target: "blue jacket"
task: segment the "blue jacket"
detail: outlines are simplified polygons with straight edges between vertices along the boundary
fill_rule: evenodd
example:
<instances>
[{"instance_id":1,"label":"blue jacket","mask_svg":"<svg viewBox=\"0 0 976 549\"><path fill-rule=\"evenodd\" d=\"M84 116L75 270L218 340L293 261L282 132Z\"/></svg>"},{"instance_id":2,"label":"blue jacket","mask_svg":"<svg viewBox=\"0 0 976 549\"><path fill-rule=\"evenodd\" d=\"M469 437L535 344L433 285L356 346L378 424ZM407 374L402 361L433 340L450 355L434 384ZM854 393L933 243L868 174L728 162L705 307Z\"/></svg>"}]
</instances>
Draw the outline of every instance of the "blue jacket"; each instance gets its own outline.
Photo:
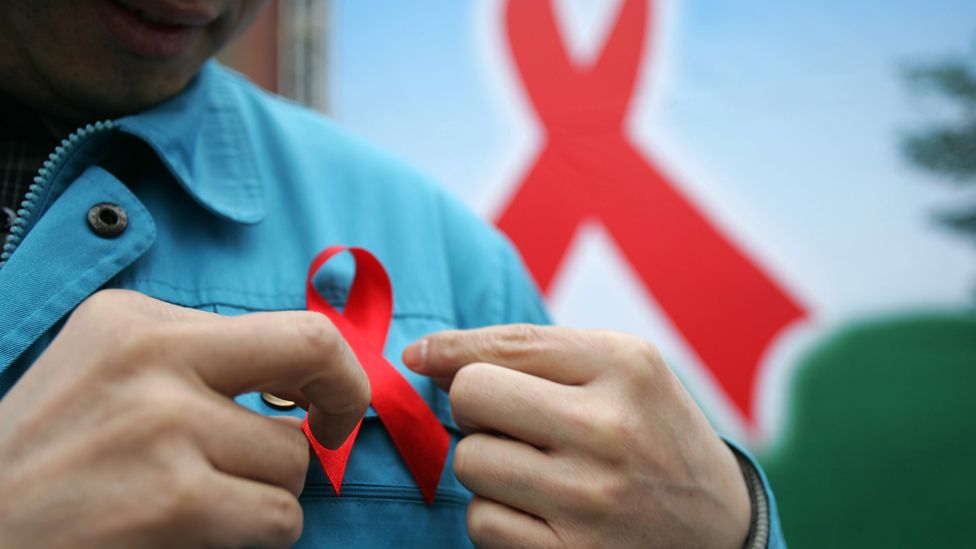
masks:
<instances>
[{"instance_id":1,"label":"blue jacket","mask_svg":"<svg viewBox=\"0 0 976 549\"><path fill-rule=\"evenodd\" d=\"M385 353L422 395L457 441L446 396L429 381L401 367L399 356L405 346L422 335L439 330L518 322L548 322L540 298L515 252L501 235L473 216L423 176L342 131L326 119L263 91L216 64L211 62L181 95L144 113L79 129L53 156L41 173L1 258L0 285L0 396L6 392L46 346L70 311L99 287L129 288L172 303L230 315L254 311L304 309L304 279L309 261L317 251L334 244L362 246L372 251L386 266L394 286L394 316ZM367 415L346 471L342 497L335 497L321 469L313 462L301 501L305 510L305 532L298 546L373 547L453 547L470 545L465 531L465 508L469 494L446 467L433 506L427 507L372 409ZM128 228L113 240L97 236L86 224L87 210L102 201L120 205L128 215ZM317 286L334 305L342 304L352 273L352 264L333 261L317 277ZM251 393L237 398L240 403L263 414L280 414ZM773 505L773 538L780 539Z\"/></svg>"}]
</instances>

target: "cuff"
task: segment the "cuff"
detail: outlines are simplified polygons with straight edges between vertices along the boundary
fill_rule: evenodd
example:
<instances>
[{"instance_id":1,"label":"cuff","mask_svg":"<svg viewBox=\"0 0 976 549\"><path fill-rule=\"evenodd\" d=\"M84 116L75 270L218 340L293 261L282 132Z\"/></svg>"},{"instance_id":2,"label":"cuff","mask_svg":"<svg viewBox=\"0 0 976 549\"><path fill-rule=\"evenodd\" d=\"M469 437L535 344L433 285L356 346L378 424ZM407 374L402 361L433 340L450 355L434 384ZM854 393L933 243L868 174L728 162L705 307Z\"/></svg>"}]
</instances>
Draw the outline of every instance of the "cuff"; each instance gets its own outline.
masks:
<instances>
[{"instance_id":1,"label":"cuff","mask_svg":"<svg viewBox=\"0 0 976 549\"><path fill-rule=\"evenodd\" d=\"M769 539L769 502L759 475L749 459L734 449L734 453L746 483L751 506L751 520L748 535L743 547L745 549L767 549Z\"/></svg>"},{"instance_id":2,"label":"cuff","mask_svg":"<svg viewBox=\"0 0 976 549\"><path fill-rule=\"evenodd\" d=\"M752 515L748 537L744 546L745 549L785 549L786 545L780 524L775 499L765 475L752 455L736 443L725 438L726 444L732 449L746 482L752 508Z\"/></svg>"}]
</instances>

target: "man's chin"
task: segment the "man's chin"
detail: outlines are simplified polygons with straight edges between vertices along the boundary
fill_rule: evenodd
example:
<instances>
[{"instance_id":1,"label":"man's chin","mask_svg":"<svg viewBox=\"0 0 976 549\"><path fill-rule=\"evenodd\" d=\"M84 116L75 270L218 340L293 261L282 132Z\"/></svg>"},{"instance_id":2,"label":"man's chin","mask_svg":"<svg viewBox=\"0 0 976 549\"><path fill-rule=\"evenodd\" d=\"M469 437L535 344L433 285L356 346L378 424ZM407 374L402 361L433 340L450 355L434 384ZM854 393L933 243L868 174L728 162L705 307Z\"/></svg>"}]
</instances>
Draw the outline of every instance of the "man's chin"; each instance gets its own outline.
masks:
<instances>
[{"instance_id":1,"label":"man's chin","mask_svg":"<svg viewBox=\"0 0 976 549\"><path fill-rule=\"evenodd\" d=\"M114 95L100 94L91 96L78 103L75 109L83 117L73 116L72 119L80 120L113 119L145 111L177 95L183 88L179 87L162 93L159 89L152 90L145 93L138 93L138 90L125 90L125 93Z\"/></svg>"},{"instance_id":2,"label":"man's chin","mask_svg":"<svg viewBox=\"0 0 976 549\"><path fill-rule=\"evenodd\" d=\"M127 78L115 76L77 83L66 82L53 86L51 101L35 101L33 106L51 116L65 120L81 123L95 120L112 119L144 111L162 103L180 93L194 76L190 75L177 78Z\"/></svg>"}]
</instances>

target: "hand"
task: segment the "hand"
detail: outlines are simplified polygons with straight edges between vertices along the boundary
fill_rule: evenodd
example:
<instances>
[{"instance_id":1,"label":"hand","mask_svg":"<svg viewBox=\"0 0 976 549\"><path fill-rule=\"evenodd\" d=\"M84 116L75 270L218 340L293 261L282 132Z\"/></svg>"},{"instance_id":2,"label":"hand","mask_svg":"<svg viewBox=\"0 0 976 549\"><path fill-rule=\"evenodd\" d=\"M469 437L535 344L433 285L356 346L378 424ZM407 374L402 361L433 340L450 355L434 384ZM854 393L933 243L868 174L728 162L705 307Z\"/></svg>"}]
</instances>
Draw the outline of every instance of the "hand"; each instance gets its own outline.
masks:
<instances>
[{"instance_id":1,"label":"hand","mask_svg":"<svg viewBox=\"0 0 976 549\"><path fill-rule=\"evenodd\" d=\"M262 417L234 403L229 397L252 390L301 395L311 403L310 424L320 441L335 447L343 441L365 412L369 399L368 382L350 349L325 317L305 311L262 313L229 318L170 305L130 291L103 291L81 304L45 352L0 403L0 547L288 547L298 539L302 528L302 510L298 502L309 461L309 446L297 421Z\"/></svg>"},{"instance_id":2,"label":"hand","mask_svg":"<svg viewBox=\"0 0 976 549\"><path fill-rule=\"evenodd\" d=\"M470 434L455 448L454 471L460 481L475 494L468 511L468 533L478 547L716 547L741 548L747 536L751 511L747 488L735 458L652 346L636 338L611 332L514 325L467 331L448 331L429 336L404 350L405 365L437 380L449 391L454 418L462 430Z\"/></svg>"}]
</instances>

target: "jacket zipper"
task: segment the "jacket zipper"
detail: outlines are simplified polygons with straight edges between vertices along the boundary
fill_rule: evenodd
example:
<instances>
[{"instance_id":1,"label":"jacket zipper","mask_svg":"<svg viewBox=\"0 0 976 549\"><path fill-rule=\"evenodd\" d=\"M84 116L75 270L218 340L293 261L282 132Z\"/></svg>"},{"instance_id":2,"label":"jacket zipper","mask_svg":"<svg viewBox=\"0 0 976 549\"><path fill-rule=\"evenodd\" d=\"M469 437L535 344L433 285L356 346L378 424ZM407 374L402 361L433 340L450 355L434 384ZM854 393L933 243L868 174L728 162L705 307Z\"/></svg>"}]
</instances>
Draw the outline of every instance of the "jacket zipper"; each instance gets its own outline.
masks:
<instances>
[{"instance_id":1,"label":"jacket zipper","mask_svg":"<svg viewBox=\"0 0 976 549\"><path fill-rule=\"evenodd\" d=\"M423 503L424 501L417 487L344 483L340 498L364 498L380 500L416 502ZM469 498L460 491L439 488L436 494L435 502L462 505L466 504ZM307 497L336 497L332 487L327 484L307 484L301 495Z\"/></svg>"},{"instance_id":2,"label":"jacket zipper","mask_svg":"<svg viewBox=\"0 0 976 549\"><path fill-rule=\"evenodd\" d=\"M49 156L34 178L16 215L0 253L0 268L2 268L21 242L30 228L39 205L43 204L50 190L51 183L71 155L86 139L95 134L115 129L116 124L112 119L89 124L77 129L65 138L61 142Z\"/></svg>"}]
</instances>

